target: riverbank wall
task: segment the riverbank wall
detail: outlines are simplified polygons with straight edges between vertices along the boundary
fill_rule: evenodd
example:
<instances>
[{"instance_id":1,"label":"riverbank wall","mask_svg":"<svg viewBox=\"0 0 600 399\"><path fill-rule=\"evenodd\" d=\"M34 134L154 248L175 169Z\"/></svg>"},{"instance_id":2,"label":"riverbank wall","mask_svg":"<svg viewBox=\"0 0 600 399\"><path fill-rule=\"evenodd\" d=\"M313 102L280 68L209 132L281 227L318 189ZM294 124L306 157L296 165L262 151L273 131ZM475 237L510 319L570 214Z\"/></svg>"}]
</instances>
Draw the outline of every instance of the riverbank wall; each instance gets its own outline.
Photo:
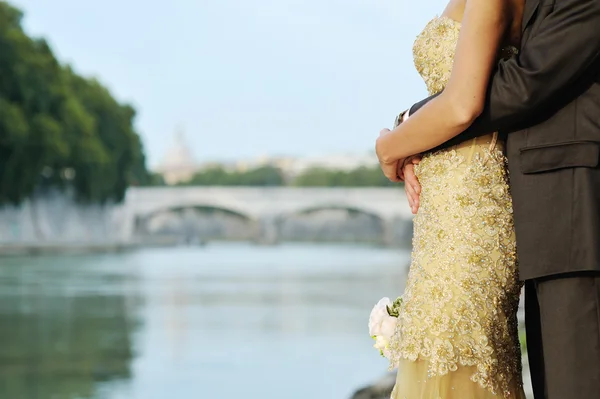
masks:
<instances>
[{"instance_id":1,"label":"riverbank wall","mask_svg":"<svg viewBox=\"0 0 600 399\"><path fill-rule=\"evenodd\" d=\"M75 201L73 196L58 191L37 194L17 206L6 205L0 208L0 254L19 254L24 253L82 251L88 252L114 250L122 250L133 245L127 219L124 215L124 207L117 204L86 204Z\"/></svg>"}]
</instances>

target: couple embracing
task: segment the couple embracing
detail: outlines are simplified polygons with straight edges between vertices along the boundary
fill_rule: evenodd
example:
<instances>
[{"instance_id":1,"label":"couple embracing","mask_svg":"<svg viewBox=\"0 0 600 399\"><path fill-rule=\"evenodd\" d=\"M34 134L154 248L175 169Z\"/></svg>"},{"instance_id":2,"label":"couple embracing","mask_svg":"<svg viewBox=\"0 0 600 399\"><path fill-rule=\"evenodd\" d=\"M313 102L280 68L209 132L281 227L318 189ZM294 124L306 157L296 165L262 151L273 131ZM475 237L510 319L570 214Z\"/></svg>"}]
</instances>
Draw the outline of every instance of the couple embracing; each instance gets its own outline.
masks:
<instances>
[{"instance_id":1,"label":"couple embracing","mask_svg":"<svg viewBox=\"0 0 600 399\"><path fill-rule=\"evenodd\" d=\"M535 399L600 399L600 0L451 0L442 14L429 22L414 43L414 62L431 95L398 116L394 130L383 129L375 147L384 174L392 181L403 181L415 217L412 260L396 329L386 350L399 375L391 399L524 399L516 309L524 283L528 356Z\"/></svg>"}]
</instances>

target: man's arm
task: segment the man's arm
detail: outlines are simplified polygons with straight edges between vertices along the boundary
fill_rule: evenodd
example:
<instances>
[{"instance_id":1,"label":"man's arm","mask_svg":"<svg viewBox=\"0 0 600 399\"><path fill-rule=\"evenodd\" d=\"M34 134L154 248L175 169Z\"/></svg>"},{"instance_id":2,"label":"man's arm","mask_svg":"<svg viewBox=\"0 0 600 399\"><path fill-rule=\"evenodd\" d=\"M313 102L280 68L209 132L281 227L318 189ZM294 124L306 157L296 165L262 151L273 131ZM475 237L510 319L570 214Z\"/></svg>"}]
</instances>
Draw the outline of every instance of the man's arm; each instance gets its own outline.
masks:
<instances>
[{"instance_id":1,"label":"man's arm","mask_svg":"<svg viewBox=\"0 0 600 399\"><path fill-rule=\"evenodd\" d=\"M590 68L600 57L600 0L557 0L552 11L547 15L537 28L535 34L526 41L519 55L500 62L491 79L484 111L472 125L465 132L442 146L446 146L474 137L500 130L513 130L533 120L532 115L540 114L546 108L553 105L559 100L568 101L575 85L587 74L594 79L599 72ZM414 105L410 110L411 115L434 97L432 96Z\"/></svg>"}]
</instances>

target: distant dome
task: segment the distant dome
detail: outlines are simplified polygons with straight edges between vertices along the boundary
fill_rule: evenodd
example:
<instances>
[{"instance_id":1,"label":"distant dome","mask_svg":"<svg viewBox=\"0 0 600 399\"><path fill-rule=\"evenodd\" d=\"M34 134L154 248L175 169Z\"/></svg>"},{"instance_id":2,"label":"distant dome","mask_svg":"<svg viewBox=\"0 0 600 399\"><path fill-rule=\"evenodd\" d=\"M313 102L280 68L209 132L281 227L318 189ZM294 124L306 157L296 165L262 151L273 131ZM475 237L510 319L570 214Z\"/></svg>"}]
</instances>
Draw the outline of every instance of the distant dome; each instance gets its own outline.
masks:
<instances>
[{"instance_id":1,"label":"distant dome","mask_svg":"<svg viewBox=\"0 0 600 399\"><path fill-rule=\"evenodd\" d=\"M168 184L173 184L188 180L192 177L197 168L196 163L187 143L182 129L178 129L175 133L173 143L166 152L162 162L161 162L157 171L162 174Z\"/></svg>"},{"instance_id":2,"label":"distant dome","mask_svg":"<svg viewBox=\"0 0 600 399\"><path fill-rule=\"evenodd\" d=\"M175 167L195 165L195 162L187 144L182 130L178 130L174 136L173 144L169 148L166 153L161 164L161 169L169 169Z\"/></svg>"}]
</instances>

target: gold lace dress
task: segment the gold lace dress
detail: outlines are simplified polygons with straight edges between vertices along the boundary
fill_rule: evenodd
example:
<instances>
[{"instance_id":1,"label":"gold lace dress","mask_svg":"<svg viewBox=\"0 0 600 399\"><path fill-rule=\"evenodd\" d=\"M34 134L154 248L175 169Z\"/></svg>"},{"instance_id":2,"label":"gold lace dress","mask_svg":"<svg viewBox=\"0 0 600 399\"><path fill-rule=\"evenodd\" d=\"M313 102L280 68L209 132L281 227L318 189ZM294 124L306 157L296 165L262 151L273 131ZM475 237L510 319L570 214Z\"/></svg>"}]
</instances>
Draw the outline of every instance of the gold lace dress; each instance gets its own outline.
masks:
<instances>
[{"instance_id":1,"label":"gold lace dress","mask_svg":"<svg viewBox=\"0 0 600 399\"><path fill-rule=\"evenodd\" d=\"M399 368L392 399L524 399L521 371L521 359L518 331L517 312L521 287L517 271L511 198L508 188L503 143L497 140L497 134L490 134L448 149L426 155L416 169L422 188L419 213L415 216L412 260L397 329L390 343L392 366ZM431 94L441 91L449 79L461 24L446 17L435 17L415 40L414 51L415 64Z\"/></svg>"}]
</instances>

